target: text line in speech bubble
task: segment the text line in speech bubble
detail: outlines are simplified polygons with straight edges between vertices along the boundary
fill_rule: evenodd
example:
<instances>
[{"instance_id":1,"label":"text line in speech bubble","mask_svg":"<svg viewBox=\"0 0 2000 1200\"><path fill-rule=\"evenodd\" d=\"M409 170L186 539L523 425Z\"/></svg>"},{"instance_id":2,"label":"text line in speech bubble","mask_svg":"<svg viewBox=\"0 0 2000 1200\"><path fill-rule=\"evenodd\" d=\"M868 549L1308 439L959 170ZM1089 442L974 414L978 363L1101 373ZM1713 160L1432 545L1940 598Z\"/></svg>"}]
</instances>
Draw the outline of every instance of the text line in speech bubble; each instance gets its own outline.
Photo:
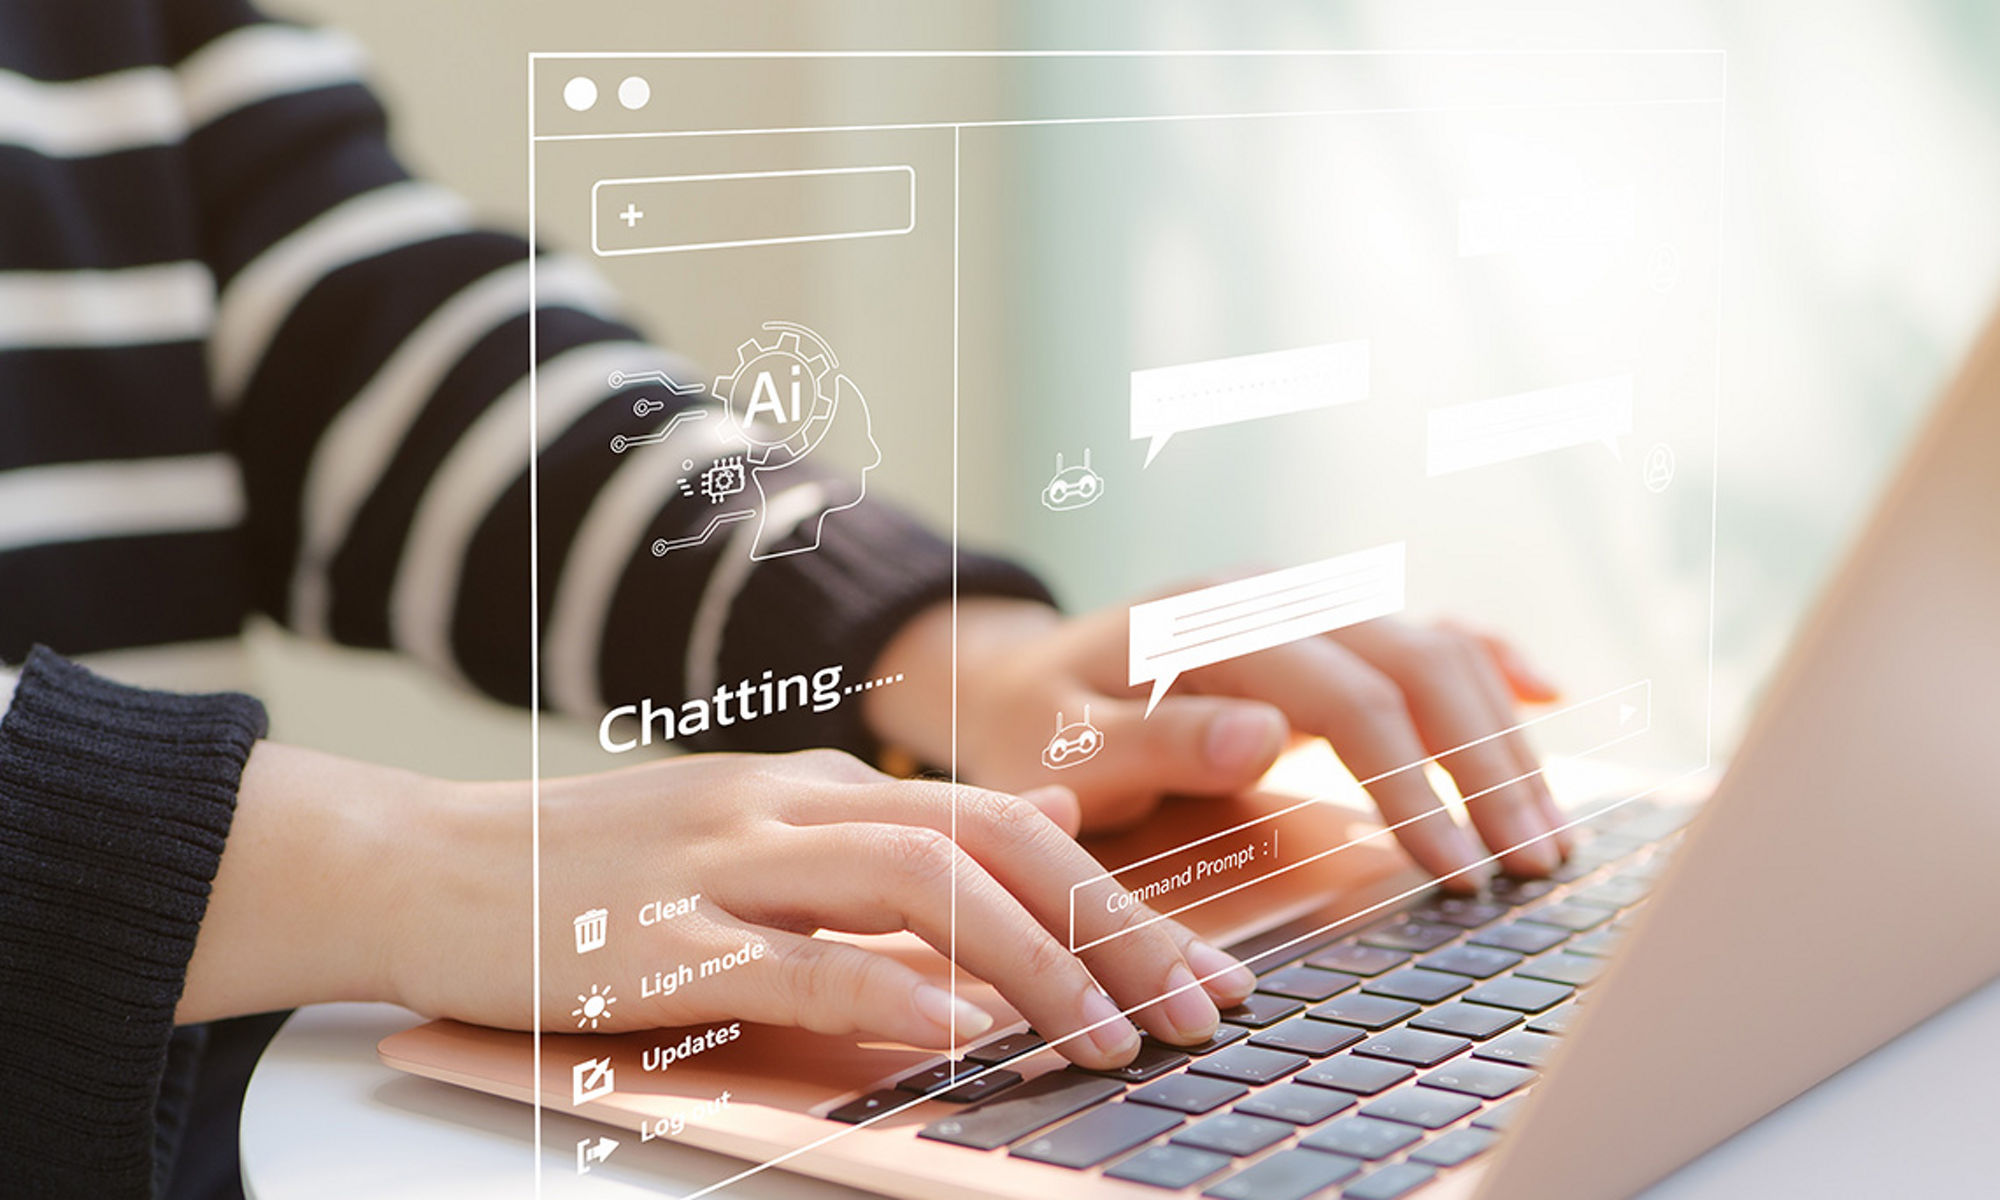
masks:
<instances>
[{"instance_id":1,"label":"text line in speech bubble","mask_svg":"<svg viewBox=\"0 0 2000 1200\"><path fill-rule=\"evenodd\" d=\"M1132 371L1130 378L1131 439L1149 439L1146 464L1150 465L1172 435L1185 431L1361 402L1368 398L1370 382L1369 344L1365 341L1351 341Z\"/></svg>"},{"instance_id":2,"label":"text line in speech bubble","mask_svg":"<svg viewBox=\"0 0 2000 1200\"><path fill-rule=\"evenodd\" d=\"M1431 410L1428 415L1427 474L1434 477L1591 443L1601 443L1615 456L1623 457L1617 439L1633 432L1633 376L1626 374L1451 405Z\"/></svg>"},{"instance_id":3,"label":"text line in speech bubble","mask_svg":"<svg viewBox=\"0 0 2000 1200\"><path fill-rule=\"evenodd\" d=\"M1402 611L1405 601L1405 543L1396 542L1189 592L1131 607L1128 652L1129 682L1134 686L1152 682L1148 716L1183 672Z\"/></svg>"}]
</instances>

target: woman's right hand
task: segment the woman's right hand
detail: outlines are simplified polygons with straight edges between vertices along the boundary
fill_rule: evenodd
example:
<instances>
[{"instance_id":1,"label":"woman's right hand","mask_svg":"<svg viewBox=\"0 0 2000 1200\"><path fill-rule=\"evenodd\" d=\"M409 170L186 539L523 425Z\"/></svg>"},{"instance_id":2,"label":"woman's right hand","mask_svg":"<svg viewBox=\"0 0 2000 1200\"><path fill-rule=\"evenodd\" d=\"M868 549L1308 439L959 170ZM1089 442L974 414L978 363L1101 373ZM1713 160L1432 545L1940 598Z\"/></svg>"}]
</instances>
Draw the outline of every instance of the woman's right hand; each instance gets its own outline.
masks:
<instances>
[{"instance_id":1,"label":"woman's right hand","mask_svg":"<svg viewBox=\"0 0 2000 1200\"><path fill-rule=\"evenodd\" d=\"M614 1032L736 1019L937 1046L978 1036L993 1020L892 957L811 934L820 929L869 934L909 930L993 986L1067 1057L1090 1068L1120 1065L1136 1053L1139 1033L1118 1011L1132 1008L1142 1029L1169 1042L1199 1042L1255 984L1247 970L1172 920L1161 920L1074 955L1067 948L1071 886L1103 871L1075 841L1076 799L1060 787L1026 799L950 783L895 780L837 751L784 755L696 755L598 775L543 781L539 824L543 1028L574 1033L580 1000L595 986L616 996L595 1027ZM426 1013L516 1029L533 1025L528 986L528 787L511 784L452 784L423 814L407 813L437 847L412 879L391 973L397 1000ZM1078 912L1077 942L1087 943L1153 915L1136 906L1119 915ZM579 955L573 943L573 918L598 907L609 911L604 949ZM642 926L642 907L697 897L689 912ZM703 974L707 962L732 964Z\"/></svg>"}]
</instances>

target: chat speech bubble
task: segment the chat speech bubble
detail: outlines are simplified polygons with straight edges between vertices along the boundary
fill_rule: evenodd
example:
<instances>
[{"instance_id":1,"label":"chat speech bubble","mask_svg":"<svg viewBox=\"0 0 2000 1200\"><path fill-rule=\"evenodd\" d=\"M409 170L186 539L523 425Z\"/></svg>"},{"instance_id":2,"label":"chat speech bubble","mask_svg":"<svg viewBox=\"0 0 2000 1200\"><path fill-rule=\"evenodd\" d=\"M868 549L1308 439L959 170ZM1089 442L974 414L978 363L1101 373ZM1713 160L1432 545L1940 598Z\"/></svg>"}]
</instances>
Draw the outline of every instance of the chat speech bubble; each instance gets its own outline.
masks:
<instances>
[{"instance_id":1,"label":"chat speech bubble","mask_svg":"<svg viewBox=\"0 0 2000 1200\"><path fill-rule=\"evenodd\" d=\"M1627 374L1456 404L1431 410L1428 415L1427 474L1433 477L1580 445L1600 442L1616 457L1623 457L1617 438L1631 434L1633 426L1633 377Z\"/></svg>"},{"instance_id":2,"label":"chat speech bubble","mask_svg":"<svg viewBox=\"0 0 2000 1200\"><path fill-rule=\"evenodd\" d=\"M1131 439L1150 439L1145 463L1149 466L1173 434L1186 431L1365 401L1369 392L1370 367L1369 346L1366 341L1353 341L1132 371L1130 379Z\"/></svg>"},{"instance_id":3,"label":"chat speech bubble","mask_svg":"<svg viewBox=\"0 0 2000 1200\"><path fill-rule=\"evenodd\" d=\"M1405 603L1405 543L1396 542L1136 605L1130 609L1128 663L1130 685L1153 683L1146 713L1150 714L1181 673L1400 611Z\"/></svg>"}]
</instances>

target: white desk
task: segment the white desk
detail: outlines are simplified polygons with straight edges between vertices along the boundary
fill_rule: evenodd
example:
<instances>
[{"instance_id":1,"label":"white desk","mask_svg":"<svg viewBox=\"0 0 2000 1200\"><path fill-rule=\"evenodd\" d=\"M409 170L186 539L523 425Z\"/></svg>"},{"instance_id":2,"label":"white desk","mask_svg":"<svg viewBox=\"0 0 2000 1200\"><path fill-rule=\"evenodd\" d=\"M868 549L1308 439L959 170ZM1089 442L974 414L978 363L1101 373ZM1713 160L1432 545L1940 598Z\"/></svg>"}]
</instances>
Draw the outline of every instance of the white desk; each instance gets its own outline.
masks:
<instances>
[{"instance_id":1,"label":"white desk","mask_svg":"<svg viewBox=\"0 0 2000 1200\"><path fill-rule=\"evenodd\" d=\"M301 1011L284 1027L256 1069L246 1099L242 1127L243 1178L251 1200L313 1200L532 1197L532 1118L526 1106L397 1073L378 1063L373 1045L416 1019L388 1005L330 1005ZM1848 1197L1993 1195L2000 1175L1988 1146L1996 1107L1991 1082L2000 1078L2000 981L1996 981L1771 1115L1645 1194L1648 1200L1729 1200L1791 1195ZM543 1196L581 1200L632 1200L682 1194L741 1170L741 1163L696 1150L615 1133L622 1144L610 1160L580 1179L575 1172L573 1145L601 1128L557 1112L544 1114ZM748 1200L850 1200L864 1193L772 1170L737 1185L727 1193Z\"/></svg>"}]
</instances>

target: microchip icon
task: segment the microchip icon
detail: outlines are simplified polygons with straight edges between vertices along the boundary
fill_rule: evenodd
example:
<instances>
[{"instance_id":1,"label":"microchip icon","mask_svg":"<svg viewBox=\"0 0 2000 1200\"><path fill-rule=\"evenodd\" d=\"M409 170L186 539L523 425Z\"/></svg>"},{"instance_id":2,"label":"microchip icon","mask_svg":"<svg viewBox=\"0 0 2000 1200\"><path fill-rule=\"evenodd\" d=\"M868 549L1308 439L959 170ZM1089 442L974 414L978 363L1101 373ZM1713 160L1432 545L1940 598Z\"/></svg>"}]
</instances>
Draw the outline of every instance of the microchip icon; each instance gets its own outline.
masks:
<instances>
[{"instance_id":1,"label":"microchip icon","mask_svg":"<svg viewBox=\"0 0 2000 1200\"><path fill-rule=\"evenodd\" d=\"M747 483L743 459L740 455L721 459L702 472L700 487L703 495L713 503L720 503L729 497L744 491Z\"/></svg>"}]
</instances>

